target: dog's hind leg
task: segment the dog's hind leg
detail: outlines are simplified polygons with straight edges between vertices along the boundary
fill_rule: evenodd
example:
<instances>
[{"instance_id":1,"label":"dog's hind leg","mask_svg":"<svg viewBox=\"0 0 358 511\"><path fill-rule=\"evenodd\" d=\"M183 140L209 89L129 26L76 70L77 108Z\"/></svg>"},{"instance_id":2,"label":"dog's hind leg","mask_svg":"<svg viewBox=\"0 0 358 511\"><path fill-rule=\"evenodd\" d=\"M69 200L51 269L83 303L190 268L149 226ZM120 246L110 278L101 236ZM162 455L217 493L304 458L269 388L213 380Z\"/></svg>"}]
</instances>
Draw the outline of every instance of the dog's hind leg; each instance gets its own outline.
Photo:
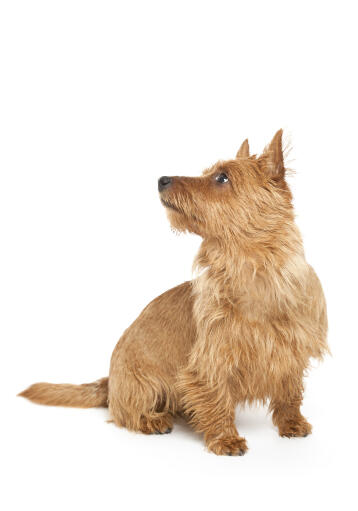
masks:
<instances>
[{"instance_id":1,"label":"dog's hind leg","mask_svg":"<svg viewBox=\"0 0 358 511\"><path fill-rule=\"evenodd\" d=\"M142 371L138 369L134 371L123 367L110 375L109 386L109 411L112 419L118 426L146 434L161 434L171 432L173 425L173 415L175 411L175 399L167 382L159 376L159 370L155 371L151 371L151 375L144 375Z\"/></svg>"}]
</instances>

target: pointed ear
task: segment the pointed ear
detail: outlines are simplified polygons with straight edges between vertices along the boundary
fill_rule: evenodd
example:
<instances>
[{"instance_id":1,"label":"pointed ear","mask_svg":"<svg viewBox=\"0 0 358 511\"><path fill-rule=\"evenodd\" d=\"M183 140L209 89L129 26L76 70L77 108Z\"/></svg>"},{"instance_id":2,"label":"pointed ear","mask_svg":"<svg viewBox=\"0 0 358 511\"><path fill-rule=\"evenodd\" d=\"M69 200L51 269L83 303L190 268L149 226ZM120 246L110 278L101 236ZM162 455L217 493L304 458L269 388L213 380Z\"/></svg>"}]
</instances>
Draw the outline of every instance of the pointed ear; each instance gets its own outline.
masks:
<instances>
[{"instance_id":1,"label":"pointed ear","mask_svg":"<svg viewBox=\"0 0 358 511\"><path fill-rule=\"evenodd\" d=\"M261 164L262 168L274 179L279 179L284 177L285 173L284 161L282 145L282 137L283 131L281 128L275 135L272 140L270 144L266 147L263 153L258 160Z\"/></svg>"},{"instance_id":2,"label":"pointed ear","mask_svg":"<svg viewBox=\"0 0 358 511\"><path fill-rule=\"evenodd\" d=\"M236 155L236 159L241 158L247 158L250 156L249 151L249 146L248 139L246 139L242 144L239 149Z\"/></svg>"}]
</instances>

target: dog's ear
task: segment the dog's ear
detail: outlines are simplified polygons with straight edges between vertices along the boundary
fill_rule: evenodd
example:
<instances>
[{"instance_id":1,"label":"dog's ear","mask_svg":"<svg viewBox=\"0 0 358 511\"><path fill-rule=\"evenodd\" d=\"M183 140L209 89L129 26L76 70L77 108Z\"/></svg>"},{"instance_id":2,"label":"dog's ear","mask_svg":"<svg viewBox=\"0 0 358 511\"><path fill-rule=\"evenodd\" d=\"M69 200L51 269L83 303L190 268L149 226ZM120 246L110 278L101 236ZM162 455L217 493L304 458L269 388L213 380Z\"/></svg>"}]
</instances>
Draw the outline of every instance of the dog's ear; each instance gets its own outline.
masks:
<instances>
[{"instance_id":1,"label":"dog's ear","mask_svg":"<svg viewBox=\"0 0 358 511\"><path fill-rule=\"evenodd\" d=\"M283 131L281 128L275 135L272 140L270 144L265 148L263 154L258 158L258 162L261 168L274 179L278 180L284 178L285 172L283 151L282 144L282 139Z\"/></svg>"},{"instance_id":2,"label":"dog's ear","mask_svg":"<svg viewBox=\"0 0 358 511\"><path fill-rule=\"evenodd\" d=\"M236 155L236 159L243 158L247 158L250 156L249 151L249 146L248 139L246 139L241 145Z\"/></svg>"}]
</instances>

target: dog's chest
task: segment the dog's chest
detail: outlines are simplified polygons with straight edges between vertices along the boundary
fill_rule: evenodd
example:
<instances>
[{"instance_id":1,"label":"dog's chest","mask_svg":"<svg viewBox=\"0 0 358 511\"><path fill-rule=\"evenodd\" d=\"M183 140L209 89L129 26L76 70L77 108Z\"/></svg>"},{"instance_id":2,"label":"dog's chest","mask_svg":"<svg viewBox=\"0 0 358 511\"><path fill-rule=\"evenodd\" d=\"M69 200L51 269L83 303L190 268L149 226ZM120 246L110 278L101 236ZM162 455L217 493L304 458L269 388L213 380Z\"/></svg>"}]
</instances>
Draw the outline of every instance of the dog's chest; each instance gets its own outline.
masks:
<instances>
[{"instance_id":1,"label":"dog's chest","mask_svg":"<svg viewBox=\"0 0 358 511\"><path fill-rule=\"evenodd\" d=\"M279 287L274 287L258 277L250 286L246 285L243 289L238 288L235 293L231 286L218 285L216 280L208 279L204 274L196 283L194 314L198 330L198 340L202 347L201 353L206 360L220 363L222 370L233 376L242 393L255 394L257 399L271 394L274 387L280 384L288 375L301 373L308 364L310 356L316 356L313 339L318 336L317 323L310 313L305 303L305 298L301 291L285 288L284 283ZM204 353L210 353L207 358Z\"/></svg>"},{"instance_id":2,"label":"dog's chest","mask_svg":"<svg viewBox=\"0 0 358 511\"><path fill-rule=\"evenodd\" d=\"M297 340L282 337L272 325L259 325L255 324L239 329L243 335L237 337L233 337L230 348L231 354L231 368L241 390L243 394L248 393L255 394L257 399L271 394L271 390L289 375L293 373L299 373L307 363L308 358L301 355L297 345Z\"/></svg>"},{"instance_id":3,"label":"dog's chest","mask_svg":"<svg viewBox=\"0 0 358 511\"><path fill-rule=\"evenodd\" d=\"M310 336L312 329L309 318L295 318L283 313L279 314L275 313L270 314L262 309L259 302L250 313L228 303L221 307L212 308L209 315L202 314L198 323L199 342L207 345L203 350L205 360L205 352L210 354L209 360L216 364L220 364L222 372L230 375L242 399L247 400L263 399L274 393L274 389L289 375L302 373L312 355Z\"/></svg>"}]
</instances>

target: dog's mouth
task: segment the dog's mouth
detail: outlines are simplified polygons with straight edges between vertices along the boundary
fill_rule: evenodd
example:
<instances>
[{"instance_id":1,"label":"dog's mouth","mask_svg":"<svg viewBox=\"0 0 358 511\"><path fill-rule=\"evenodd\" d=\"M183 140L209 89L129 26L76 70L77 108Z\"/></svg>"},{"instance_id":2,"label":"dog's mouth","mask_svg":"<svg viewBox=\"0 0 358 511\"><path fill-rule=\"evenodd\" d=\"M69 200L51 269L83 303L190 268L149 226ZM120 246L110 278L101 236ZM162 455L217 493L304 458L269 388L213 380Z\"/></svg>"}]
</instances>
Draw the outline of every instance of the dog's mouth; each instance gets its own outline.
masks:
<instances>
[{"instance_id":1,"label":"dog's mouth","mask_svg":"<svg viewBox=\"0 0 358 511\"><path fill-rule=\"evenodd\" d=\"M180 208L176 206L170 202L162 198L160 198L161 202L163 205L163 206L167 208L175 211L182 215L183 215L188 218L190 218L197 222L200 222L198 217L196 215L192 214L187 214Z\"/></svg>"},{"instance_id":2,"label":"dog's mouth","mask_svg":"<svg viewBox=\"0 0 358 511\"><path fill-rule=\"evenodd\" d=\"M183 213L180 209L170 202L162 198L160 200L164 207L168 208L180 213Z\"/></svg>"}]
</instances>

